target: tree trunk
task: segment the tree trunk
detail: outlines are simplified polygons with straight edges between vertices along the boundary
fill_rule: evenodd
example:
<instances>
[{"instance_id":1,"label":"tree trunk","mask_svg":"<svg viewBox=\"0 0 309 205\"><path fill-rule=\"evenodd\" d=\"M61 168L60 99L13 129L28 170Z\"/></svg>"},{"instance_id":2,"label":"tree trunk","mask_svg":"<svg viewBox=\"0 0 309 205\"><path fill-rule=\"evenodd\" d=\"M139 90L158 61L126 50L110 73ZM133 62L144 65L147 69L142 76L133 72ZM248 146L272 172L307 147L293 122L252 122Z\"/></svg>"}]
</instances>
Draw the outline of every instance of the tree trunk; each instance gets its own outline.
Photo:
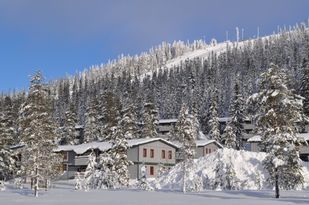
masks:
<instances>
[{"instance_id":1,"label":"tree trunk","mask_svg":"<svg viewBox=\"0 0 309 205\"><path fill-rule=\"evenodd\" d=\"M31 190L33 190L33 184L34 178L32 176L30 182ZM27 178L26 176L26 181L25 181L27 184Z\"/></svg>"},{"instance_id":2,"label":"tree trunk","mask_svg":"<svg viewBox=\"0 0 309 205\"><path fill-rule=\"evenodd\" d=\"M36 168L35 174L35 178L34 193L35 197L38 197L38 188L39 184L38 175L38 168Z\"/></svg>"},{"instance_id":3,"label":"tree trunk","mask_svg":"<svg viewBox=\"0 0 309 205\"><path fill-rule=\"evenodd\" d=\"M276 172L275 177L275 197L278 198L280 197L279 192L279 177L277 172L277 168L275 171Z\"/></svg>"},{"instance_id":4,"label":"tree trunk","mask_svg":"<svg viewBox=\"0 0 309 205\"><path fill-rule=\"evenodd\" d=\"M186 165L187 161L186 158L183 162L183 193L186 193Z\"/></svg>"},{"instance_id":5,"label":"tree trunk","mask_svg":"<svg viewBox=\"0 0 309 205\"><path fill-rule=\"evenodd\" d=\"M45 191L49 190L48 189L48 179L45 179Z\"/></svg>"}]
</instances>

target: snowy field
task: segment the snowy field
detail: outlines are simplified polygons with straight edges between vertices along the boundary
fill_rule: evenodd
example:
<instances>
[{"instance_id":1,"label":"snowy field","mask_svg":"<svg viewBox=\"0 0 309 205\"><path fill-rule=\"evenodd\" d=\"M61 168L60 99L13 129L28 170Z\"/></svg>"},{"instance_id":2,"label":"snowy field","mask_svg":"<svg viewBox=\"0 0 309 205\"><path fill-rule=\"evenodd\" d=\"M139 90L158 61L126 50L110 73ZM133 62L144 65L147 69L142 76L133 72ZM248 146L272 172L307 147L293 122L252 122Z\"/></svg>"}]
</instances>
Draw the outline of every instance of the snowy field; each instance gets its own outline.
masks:
<instances>
[{"instance_id":1,"label":"snowy field","mask_svg":"<svg viewBox=\"0 0 309 205\"><path fill-rule=\"evenodd\" d=\"M61 183L57 182L52 190L46 191L41 190L39 198L34 198L31 190L17 190L8 188L4 191L0 193L0 205L14 205L18 204L27 205L93 205L97 204L114 205L150 205L154 204L171 205L190 205L188 204L197 205L201 204L220 205L235 205L255 205L298 204L309 204L309 191L282 191L280 199L275 199L273 191L206 191L199 193L190 193L184 194L180 192L151 192L132 190L118 190L114 191L102 190L98 190L86 192L82 191L73 191L73 184Z\"/></svg>"}]
</instances>

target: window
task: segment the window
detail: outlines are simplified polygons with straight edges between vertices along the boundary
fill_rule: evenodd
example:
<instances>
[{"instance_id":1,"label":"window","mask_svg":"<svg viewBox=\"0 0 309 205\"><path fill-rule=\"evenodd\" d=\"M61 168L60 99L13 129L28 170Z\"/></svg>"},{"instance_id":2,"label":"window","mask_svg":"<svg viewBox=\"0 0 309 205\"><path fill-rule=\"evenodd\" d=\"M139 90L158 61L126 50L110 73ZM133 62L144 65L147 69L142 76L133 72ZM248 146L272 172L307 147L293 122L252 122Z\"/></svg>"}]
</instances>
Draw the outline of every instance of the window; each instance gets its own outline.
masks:
<instances>
[{"instance_id":1,"label":"window","mask_svg":"<svg viewBox=\"0 0 309 205\"><path fill-rule=\"evenodd\" d=\"M69 170L68 169L68 164L63 164L62 166L62 170L65 171Z\"/></svg>"},{"instance_id":2,"label":"window","mask_svg":"<svg viewBox=\"0 0 309 205\"><path fill-rule=\"evenodd\" d=\"M68 160L68 152L64 152L63 155L63 160Z\"/></svg>"},{"instance_id":3,"label":"window","mask_svg":"<svg viewBox=\"0 0 309 205\"><path fill-rule=\"evenodd\" d=\"M161 158L164 159L165 159L165 150L162 150L161 153Z\"/></svg>"},{"instance_id":4,"label":"window","mask_svg":"<svg viewBox=\"0 0 309 205\"><path fill-rule=\"evenodd\" d=\"M147 157L147 149L145 147L143 150L143 157Z\"/></svg>"},{"instance_id":5,"label":"window","mask_svg":"<svg viewBox=\"0 0 309 205\"><path fill-rule=\"evenodd\" d=\"M172 151L168 151L168 159L172 159Z\"/></svg>"},{"instance_id":6,"label":"window","mask_svg":"<svg viewBox=\"0 0 309 205\"><path fill-rule=\"evenodd\" d=\"M209 155L211 153L211 149L209 147Z\"/></svg>"},{"instance_id":7,"label":"window","mask_svg":"<svg viewBox=\"0 0 309 205\"><path fill-rule=\"evenodd\" d=\"M150 166L150 175L153 176L154 174L154 167L152 166Z\"/></svg>"},{"instance_id":8,"label":"window","mask_svg":"<svg viewBox=\"0 0 309 205\"><path fill-rule=\"evenodd\" d=\"M205 148L205 154L208 154L208 148Z\"/></svg>"},{"instance_id":9,"label":"window","mask_svg":"<svg viewBox=\"0 0 309 205\"><path fill-rule=\"evenodd\" d=\"M150 149L150 158L154 158L154 149Z\"/></svg>"}]
</instances>

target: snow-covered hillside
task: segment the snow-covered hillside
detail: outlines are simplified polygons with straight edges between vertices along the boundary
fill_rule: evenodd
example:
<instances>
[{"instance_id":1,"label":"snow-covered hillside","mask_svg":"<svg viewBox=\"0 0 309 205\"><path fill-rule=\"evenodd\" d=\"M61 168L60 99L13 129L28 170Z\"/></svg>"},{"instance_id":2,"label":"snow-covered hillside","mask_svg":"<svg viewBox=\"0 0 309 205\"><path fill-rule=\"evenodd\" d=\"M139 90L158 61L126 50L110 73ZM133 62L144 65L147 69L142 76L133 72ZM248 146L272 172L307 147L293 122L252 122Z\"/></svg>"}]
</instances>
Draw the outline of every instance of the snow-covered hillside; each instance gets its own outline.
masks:
<instances>
[{"instance_id":1,"label":"snow-covered hillside","mask_svg":"<svg viewBox=\"0 0 309 205\"><path fill-rule=\"evenodd\" d=\"M233 189L242 190L272 189L267 182L267 174L263 167L262 162L266 155L265 153L250 152L246 151L239 151L231 149L222 149L213 153L195 160L190 177L188 181L192 180L194 176L197 177L203 181L203 189L224 189L224 183L226 183L226 175L228 167L232 167L234 171L234 176L232 177ZM168 172L161 176L154 185L157 189L166 190L181 190L182 184L182 163L178 164ZM305 180L304 186L299 188L309 189L309 169L304 167L303 169L303 173ZM221 170L216 173L216 169ZM222 186L219 186L221 182Z\"/></svg>"}]
</instances>

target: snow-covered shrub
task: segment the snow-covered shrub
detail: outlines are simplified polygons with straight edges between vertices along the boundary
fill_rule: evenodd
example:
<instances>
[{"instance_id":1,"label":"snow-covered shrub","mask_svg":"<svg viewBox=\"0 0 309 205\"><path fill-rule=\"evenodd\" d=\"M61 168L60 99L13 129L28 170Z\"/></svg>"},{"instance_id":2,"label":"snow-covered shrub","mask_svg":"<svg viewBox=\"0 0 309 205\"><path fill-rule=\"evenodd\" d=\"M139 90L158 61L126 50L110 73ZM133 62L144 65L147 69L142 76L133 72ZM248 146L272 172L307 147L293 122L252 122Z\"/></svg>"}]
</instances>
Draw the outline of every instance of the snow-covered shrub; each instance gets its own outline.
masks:
<instances>
[{"instance_id":1,"label":"snow-covered shrub","mask_svg":"<svg viewBox=\"0 0 309 205\"><path fill-rule=\"evenodd\" d=\"M190 172L187 176L186 189L187 192L199 192L203 190L203 181L202 176L201 176L198 174L196 174L192 172Z\"/></svg>"},{"instance_id":2,"label":"snow-covered shrub","mask_svg":"<svg viewBox=\"0 0 309 205\"><path fill-rule=\"evenodd\" d=\"M151 191L153 191L154 190L152 186L148 183L146 175L147 171L146 173L146 166L144 165L142 165L140 170L141 176L139 180L138 181L137 187L142 190Z\"/></svg>"},{"instance_id":3,"label":"snow-covered shrub","mask_svg":"<svg viewBox=\"0 0 309 205\"><path fill-rule=\"evenodd\" d=\"M23 181L22 183L23 179L20 177L14 179L14 184L16 189L23 189Z\"/></svg>"},{"instance_id":4,"label":"snow-covered shrub","mask_svg":"<svg viewBox=\"0 0 309 205\"><path fill-rule=\"evenodd\" d=\"M73 189L77 190L81 190L82 188L82 182L81 175L78 171L75 175L75 187L74 185L75 188Z\"/></svg>"},{"instance_id":5,"label":"snow-covered shrub","mask_svg":"<svg viewBox=\"0 0 309 205\"><path fill-rule=\"evenodd\" d=\"M4 191L5 190L5 186L3 181L0 181L0 191Z\"/></svg>"}]
</instances>

